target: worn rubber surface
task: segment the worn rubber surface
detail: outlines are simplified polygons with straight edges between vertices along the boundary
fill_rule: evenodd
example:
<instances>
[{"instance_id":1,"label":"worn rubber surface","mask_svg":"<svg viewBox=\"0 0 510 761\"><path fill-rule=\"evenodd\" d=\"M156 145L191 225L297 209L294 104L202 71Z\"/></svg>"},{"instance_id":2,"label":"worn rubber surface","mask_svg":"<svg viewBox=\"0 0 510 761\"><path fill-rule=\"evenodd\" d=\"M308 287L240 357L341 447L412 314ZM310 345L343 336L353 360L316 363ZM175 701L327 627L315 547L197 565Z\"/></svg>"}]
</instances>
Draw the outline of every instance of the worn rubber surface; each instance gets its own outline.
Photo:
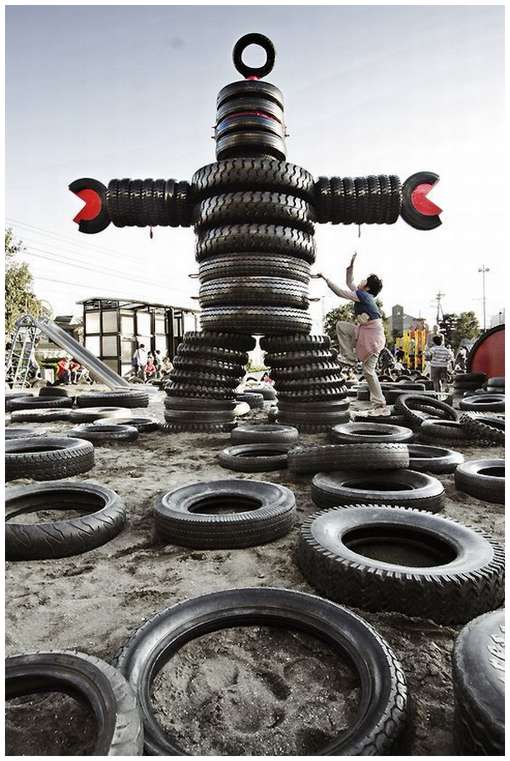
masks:
<instances>
[{"instance_id":1,"label":"worn rubber surface","mask_svg":"<svg viewBox=\"0 0 510 761\"><path fill-rule=\"evenodd\" d=\"M194 196L197 200L220 193L244 190L258 190L289 193L309 201L313 201L314 189L314 180L312 175L306 170L292 163L277 161L267 158L254 158L235 158L216 162L205 166L196 171L192 178L191 185ZM239 111L247 111L242 107Z\"/></svg>"},{"instance_id":2,"label":"worn rubber surface","mask_svg":"<svg viewBox=\"0 0 510 761\"><path fill-rule=\"evenodd\" d=\"M62 386L48 386L40 388L39 393L39 397L68 397L68 392L66 388Z\"/></svg>"},{"instance_id":3,"label":"worn rubber surface","mask_svg":"<svg viewBox=\"0 0 510 761\"><path fill-rule=\"evenodd\" d=\"M135 695L126 680L118 670L99 658L76 651L54 651L26 653L5 658L5 680L6 700L39 692L49 692L57 690L68 693L90 706L94 714L98 731L92 756L139 756L143 754L143 726Z\"/></svg>"},{"instance_id":4,"label":"worn rubber surface","mask_svg":"<svg viewBox=\"0 0 510 761\"><path fill-rule=\"evenodd\" d=\"M216 411L220 410L227 411L233 411L236 404L235 399L212 399L196 397L169 396L165 397L164 404L165 409L178 409L202 411Z\"/></svg>"},{"instance_id":5,"label":"worn rubber surface","mask_svg":"<svg viewBox=\"0 0 510 761\"><path fill-rule=\"evenodd\" d=\"M292 279L263 276L254 276L236 277L230 276L202 284L199 291L199 301L201 307L236 305L242 304L260 306L274 305L287 307L306 308L309 303L308 286Z\"/></svg>"},{"instance_id":6,"label":"worn rubber surface","mask_svg":"<svg viewBox=\"0 0 510 761\"><path fill-rule=\"evenodd\" d=\"M354 422L334 426L330 433L331 442L340 443L403 443L411 440L413 436L413 432L409 428L381 423L373 423L369 419L368 421L359 423Z\"/></svg>"},{"instance_id":7,"label":"worn rubber surface","mask_svg":"<svg viewBox=\"0 0 510 761\"><path fill-rule=\"evenodd\" d=\"M50 398L44 397L23 396L12 399L9 403L9 409L13 411L30 410L39 410L46 409L51 410L56 409L71 408L73 405L73 398L69 397L52 397Z\"/></svg>"},{"instance_id":8,"label":"worn rubber surface","mask_svg":"<svg viewBox=\"0 0 510 761\"><path fill-rule=\"evenodd\" d=\"M470 756L505 756L505 615L504 608L481 616L469 622L460 632L455 643L453 653L453 681L455 702L454 733L456 750L459 755Z\"/></svg>"},{"instance_id":9,"label":"worn rubber surface","mask_svg":"<svg viewBox=\"0 0 510 761\"><path fill-rule=\"evenodd\" d=\"M259 443L267 443L271 444L275 443L292 445L299 439L299 434L296 428L291 426L263 424L247 424L240 424L232 433L231 438L232 444Z\"/></svg>"},{"instance_id":10,"label":"worn rubber surface","mask_svg":"<svg viewBox=\"0 0 510 761\"><path fill-rule=\"evenodd\" d=\"M260 335L275 333L279 335L286 333L300 333L308 334L313 324L307 310L287 307L259 307L238 305L233 307L209 307L202 310L200 316L201 324L204 330L212 331L219 330Z\"/></svg>"},{"instance_id":11,"label":"worn rubber surface","mask_svg":"<svg viewBox=\"0 0 510 761\"><path fill-rule=\"evenodd\" d=\"M219 347L205 345L195 344L185 341L178 346L176 358L185 358L190 361L205 359L230 364L245 366L249 359L248 352L232 350Z\"/></svg>"},{"instance_id":12,"label":"worn rubber surface","mask_svg":"<svg viewBox=\"0 0 510 761\"><path fill-rule=\"evenodd\" d=\"M498 445L504 446L505 442L505 419L500 417L490 415L490 413L466 412L460 415L459 421L467 435L471 439L489 442Z\"/></svg>"},{"instance_id":13,"label":"worn rubber surface","mask_svg":"<svg viewBox=\"0 0 510 761\"><path fill-rule=\"evenodd\" d=\"M369 443L356 444L319 445L295 447L288 452L288 466L291 474L313 474L321 472L344 470L358 470L362 469L371 470L395 470L409 467L409 456L406 445L401 444Z\"/></svg>"},{"instance_id":14,"label":"worn rubber surface","mask_svg":"<svg viewBox=\"0 0 510 761\"><path fill-rule=\"evenodd\" d=\"M244 369L243 365L227 363L220 360L200 356L190 355L183 353L174 357L173 362L174 368L186 372L211 373L215 373L219 375L228 375L237 378L241 378L244 374Z\"/></svg>"},{"instance_id":15,"label":"worn rubber surface","mask_svg":"<svg viewBox=\"0 0 510 761\"><path fill-rule=\"evenodd\" d=\"M451 406L429 396L414 394L409 394L398 397L395 402L395 411L402 415L411 422L421 424L423 421L423 408L429 408L428 413L440 419L455 421L457 420L457 413Z\"/></svg>"},{"instance_id":16,"label":"worn rubber surface","mask_svg":"<svg viewBox=\"0 0 510 761\"><path fill-rule=\"evenodd\" d=\"M6 480L12 480L20 478L30 478L36 480L56 480L88 471L94 466L94 447L90 442L80 439L67 437L52 437L48 436L7 441L5 445L5 460Z\"/></svg>"},{"instance_id":17,"label":"worn rubber surface","mask_svg":"<svg viewBox=\"0 0 510 761\"><path fill-rule=\"evenodd\" d=\"M460 400L459 405L461 410L471 411L494 412L505 412L505 399L504 395L496 394L487 394L489 395L484 395L468 397Z\"/></svg>"},{"instance_id":18,"label":"worn rubber surface","mask_svg":"<svg viewBox=\"0 0 510 761\"><path fill-rule=\"evenodd\" d=\"M310 234L314 232L315 213L312 206L301 198L290 194L265 191L244 191L216 195L205 199L195 206L192 218L194 223L199 229L205 227L218 227L226 224L231 225L259 222L263 224L290 226Z\"/></svg>"},{"instance_id":19,"label":"worn rubber surface","mask_svg":"<svg viewBox=\"0 0 510 761\"><path fill-rule=\"evenodd\" d=\"M175 409L165 409L164 418L167 423L174 423L181 424L186 422L199 424L204 423L230 423L234 422L234 417L233 410L197 410Z\"/></svg>"},{"instance_id":20,"label":"worn rubber surface","mask_svg":"<svg viewBox=\"0 0 510 761\"><path fill-rule=\"evenodd\" d=\"M18 410L11 413L11 423L30 422L39 422L66 421L72 419L71 415L76 411L68 408L63 408L59 409L42 409Z\"/></svg>"},{"instance_id":21,"label":"worn rubber surface","mask_svg":"<svg viewBox=\"0 0 510 761\"><path fill-rule=\"evenodd\" d=\"M163 540L178 545L201 548L231 548L246 547L269 542L288 533L295 519L295 499L293 493L285 487L262 481L231 479L196 483L175 489L156 500L154 510L156 531ZM199 513L199 509L210 511ZM218 513L218 509L229 512Z\"/></svg>"},{"instance_id":22,"label":"worn rubber surface","mask_svg":"<svg viewBox=\"0 0 510 761\"><path fill-rule=\"evenodd\" d=\"M220 256L216 256L201 263L199 267L199 278L201 283L206 283L221 278L233 278L258 276L264 276L270 278L287 278L293 281L308 284L310 279L310 266L308 262L295 257L281 255L268 257L254 252L243 256L237 254Z\"/></svg>"},{"instance_id":23,"label":"worn rubber surface","mask_svg":"<svg viewBox=\"0 0 510 761\"><path fill-rule=\"evenodd\" d=\"M39 430L34 428L24 427L12 427L12 426L5 429L5 440L9 440L23 438L31 438L41 436L47 435L47 430Z\"/></svg>"},{"instance_id":24,"label":"worn rubber surface","mask_svg":"<svg viewBox=\"0 0 510 761\"><path fill-rule=\"evenodd\" d=\"M151 418L134 417L115 418L115 425L128 425L136 428L139 433L147 433L157 431L159 428L159 423ZM108 419L97 420L97 425L108 426L109 424Z\"/></svg>"},{"instance_id":25,"label":"worn rubber surface","mask_svg":"<svg viewBox=\"0 0 510 761\"><path fill-rule=\"evenodd\" d=\"M343 381L339 364L330 357L328 360L300 365L281 368L273 368L271 375L278 386L283 382L311 378L318 378L331 376L335 376Z\"/></svg>"},{"instance_id":26,"label":"worn rubber surface","mask_svg":"<svg viewBox=\"0 0 510 761\"><path fill-rule=\"evenodd\" d=\"M440 442L443 440L455 440L459 442L459 446L464 442L469 441L471 437L459 421L447 420L424 420L419 429L420 436L429 440L436 440Z\"/></svg>"},{"instance_id":27,"label":"worn rubber surface","mask_svg":"<svg viewBox=\"0 0 510 761\"><path fill-rule=\"evenodd\" d=\"M149 397L147 392L135 390L131 391L86 392L76 397L76 406L82 408L87 407L106 406L130 408L147 407L149 403Z\"/></svg>"},{"instance_id":28,"label":"worn rubber surface","mask_svg":"<svg viewBox=\"0 0 510 761\"><path fill-rule=\"evenodd\" d=\"M184 433L192 433L225 434L229 433L235 427L236 423L210 423L183 422L179 423L166 423L160 426L160 431L167 434Z\"/></svg>"},{"instance_id":29,"label":"worn rubber surface","mask_svg":"<svg viewBox=\"0 0 510 761\"><path fill-rule=\"evenodd\" d=\"M274 443L269 443L246 443L234 445L223 450L218 454L218 460L221 466L234 471L245 472L267 472L275 470L282 470L287 468L287 454L290 444Z\"/></svg>"},{"instance_id":30,"label":"worn rubber surface","mask_svg":"<svg viewBox=\"0 0 510 761\"><path fill-rule=\"evenodd\" d=\"M311 264L315 262L315 244L313 235L298 229L284 225L262 223L225 224L214 228L197 231L197 238L195 252L196 260L200 262L222 255L238 256L243 261L246 252L267 258L282 255L292 256Z\"/></svg>"},{"instance_id":31,"label":"worn rubber surface","mask_svg":"<svg viewBox=\"0 0 510 761\"><path fill-rule=\"evenodd\" d=\"M319 365L324 363L336 361L335 356L328 350L311 350L307 351L290 351L283 353L266 353L264 360L266 366L274 369L272 370L299 367L304 365L317 364Z\"/></svg>"},{"instance_id":32,"label":"worn rubber surface","mask_svg":"<svg viewBox=\"0 0 510 761\"><path fill-rule=\"evenodd\" d=\"M328 336L324 335L286 335L280 336L277 335L273 336L264 336L260 341L260 345L261 349L271 353L313 351L327 351L330 346L330 340Z\"/></svg>"},{"instance_id":33,"label":"worn rubber surface","mask_svg":"<svg viewBox=\"0 0 510 761\"><path fill-rule=\"evenodd\" d=\"M94 423L101 419L107 419L112 421L122 417L126 417L126 409L123 407L95 407L75 409L69 411L68 419L72 422L81 423Z\"/></svg>"},{"instance_id":34,"label":"worn rubber surface","mask_svg":"<svg viewBox=\"0 0 510 761\"><path fill-rule=\"evenodd\" d=\"M227 375L221 374L219 370L208 372L205 371L201 372L197 369L193 370L187 370L180 368L176 368L170 372L169 377L173 383L180 384L197 384L203 386L210 386L228 388L236 388L239 384L238 376Z\"/></svg>"},{"instance_id":35,"label":"worn rubber surface","mask_svg":"<svg viewBox=\"0 0 510 761\"><path fill-rule=\"evenodd\" d=\"M345 507L322 511L305 519L301 529L297 555L298 563L304 575L320 594L363 610L390 610L447 624L463 623L485 611L498 607L504 598L504 548L480 530L464 526L449 518L400 507L390 507L382 503L363 506L353 503Z\"/></svg>"},{"instance_id":36,"label":"worn rubber surface","mask_svg":"<svg viewBox=\"0 0 510 761\"><path fill-rule=\"evenodd\" d=\"M53 481L49 482L8 487L6 491L6 514L5 535L7 560L36 560L66 557L89 551L108 542L123 530L127 522L126 511L120 497L108 487L89 482L71 481ZM9 523L13 517L45 510L79 511L86 514L72 518L35 523Z\"/></svg>"},{"instance_id":37,"label":"worn rubber surface","mask_svg":"<svg viewBox=\"0 0 510 761\"><path fill-rule=\"evenodd\" d=\"M328 473L317 473L312 480L311 495L314 502L318 507L331 507L352 504L383 504L410 507L435 513L442 509L444 502L444 488L439 480L424 473L407 470L380 472L350 471L335 471Z\"/></svg>"},{"instance_id":38,"label":"worn rubber surface","mask_svg":"<svg viewBox=\"0 0 510 761\"><path fill-rule=\"evenodd\" d=\"M244 392L236 394L236 400L239 402L247 402L251 409L263 409L264 405L264 398L262 394L255 392Z\"/></svg>"},{"instance_id":39,"label":"worn rubber surface","mask_svg":"<svg viewBox=\"0 0 510 761\"><path fill-rule=\"evenodd\" d=\"M235 395L233 389L229 387L211 386L199 385L184 383L177 383L173 382L166 385L165 390L169 397L200 398L215 400L224 400L228 401L233 400Z\"/></svg>"},{"instance_id":40,"label":"worn rubber surface","mask_svg":"<svg viewBox=\"0 0 510 761\"><path fill-rule=\"evenodd\" d=\"M460 453L447 448L420 444L410 443L406 445L409 453L409 468L416 471L438 474L454 473L457 467L464 462L464 456Z\"/></svg>"},{"instance_id":41,"label":"worn rubber surface","mask_svg":"<svg viewBox=\"0 0 510 761\"><path fill-rule=\"evenodd\" d=\"M322 750L322 755L380 755L391 752L404 728L407 716L407 691L404 673L390 648L371 626L351 611L312 595L283 589L255 588L218 592L192 599L156 614L134 633L117 656L116 664L129 681L138 698L145 729L145 753L152 755L184 755L169 736L162 733L151 706L151 684L157 671L179 647L181 643L227 626L260 625L302 630L327 642L348 657L360 677L361 689L360 703L364 708L362 717L348 732L342 732Z\"/></svg>"},{"instance_id":42,"label":"worn rubber surface","mask_svg":"<svg viewBox=\"0 0 510 761\"><path fill-rule=\"evenodd\" d=\"M69 431L69 435L89 441L95 444L106 443L120 441L135 441L138 437L138 430L135 426L128 424L121 424L117 422L108 424L104 419L103 422L83 424L75 427Z\"/></svg>"},{"instance_id":43,"label":"worn rubber surface","mask_svg":"<svg viewBox=\"0 0 510 761\"><path fill-rule=\"evenodd\" d=\"M459 466L455 472L455 487L459 490L484 501L501 504L505 504L505 459L483 459L469 461Z\"/></svg>"},{"instance_id":44,"label":"worn rubber surface","mask_svg":"<svg viewBox=\"0 0 510 761\"><path fill-rule=\"evenodd\" d=\"M186 348L190 347L194 348L198 351L205 349L205 353L211 353L212 350L223 350L244 353L253 350L256 345L255 339L250 335L241 335L224 332L205 331L189 331L184 336L184 344Z\"/></svg>"}]
</instances>

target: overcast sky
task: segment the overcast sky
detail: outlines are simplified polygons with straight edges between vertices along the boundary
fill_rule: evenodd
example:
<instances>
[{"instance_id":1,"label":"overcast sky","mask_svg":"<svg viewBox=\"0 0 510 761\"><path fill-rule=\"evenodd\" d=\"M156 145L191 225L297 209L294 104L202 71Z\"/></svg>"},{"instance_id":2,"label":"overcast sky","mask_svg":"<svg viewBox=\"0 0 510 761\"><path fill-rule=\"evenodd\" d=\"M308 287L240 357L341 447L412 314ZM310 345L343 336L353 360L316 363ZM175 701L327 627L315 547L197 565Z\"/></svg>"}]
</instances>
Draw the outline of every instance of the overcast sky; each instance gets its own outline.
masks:
<instances>
[{"instance_id":1,"label":"overcast sky","mask_svg":"<svg viewBox=\"0 0 510 761\"><path fill-rule=\"evenodd\" d=\"M387 312L398 302L411 314L432 318L434 294L443 291L445 311L481 310L481 264L487 264L488 316L497 313L503 306L503 155L504 11L502 6L29 6L11 6L7 8L7 180L6 201L8 222L27 244L37 292L60 314L78 311L74 302L93 295L134 297L181 305L196 305L197 281L187 278L195 269L192 229L157 228L151 241L147 229L110 227L96 236L81 235L71 220L83 203L66 189L71 180L91 176L107 184L111 178L172 177L188 181L196 169L215 160L212 136L217 92L224 85L239 78L231 60L232 46L241 35L256 30L273 39L278 59L268 79L283 90L288 131L288 160L307 168L315 176L397 173L402 180L418 170L435 170L442 178L430 197L444 209L442 227L430 232L415 231L401 220L393 226L362 226L360 239L356 226L317 225L318 269L341 282L346 262L357 248L360 277L374 270L384 280L383 301ZM315 317L338 302L330 295L313 306ZM317 297L327 294L324 283L315 281L311 288Z\"/></svg>"}]
</instances>

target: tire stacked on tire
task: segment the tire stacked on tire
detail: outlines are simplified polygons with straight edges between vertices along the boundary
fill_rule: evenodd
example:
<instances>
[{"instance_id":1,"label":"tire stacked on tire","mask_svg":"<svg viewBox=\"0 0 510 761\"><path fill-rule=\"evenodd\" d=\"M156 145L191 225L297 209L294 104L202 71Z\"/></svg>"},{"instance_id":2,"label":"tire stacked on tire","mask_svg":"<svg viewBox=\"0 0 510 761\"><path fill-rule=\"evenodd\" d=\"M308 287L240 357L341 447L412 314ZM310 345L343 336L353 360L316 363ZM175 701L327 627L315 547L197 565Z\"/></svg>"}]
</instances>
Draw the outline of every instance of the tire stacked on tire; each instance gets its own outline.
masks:
<instances>
[{"instance_id":1,"label":"tire stacked on tire","mask_svg":"<svg viewBox=\"0 0 510 761\"><path fill-rule=\"evenodd\" d=\"M252 337L222 333L189 332L185 334L183 342L179 345L174 362L174 368L170 375L170 383L166 385L165 414L166 425L163 430L170 432L229 432L234 426L235 389L244 373L244 367L248 359L247 351L254 348L255 342Z\"/></svg>"},{"instance_id":2,"label":"tire stacked on tire","mask_svg":"<svg viewBox=\"0 0 510 761\"><path fill-rule=\"evenodd\" d=\"M278 397L278 422L285 425L294 425L300 432L309 433L328 430L331 426L349 421L349 403L340 366L330 348L329 338L325 336L267 336L260 340L261 348L266 351L265 364L271 368Z\"/></svg>"},{"instance_id":3,"label":"tire stacked on tire","mask_svg":"<svg viewBox=\"0 0 510 761\"><path fill-rule=\"evenodd\" d=\"M308 313L310 266L315 260L313 192L313 178L307 171L295 165L266 156L258 157L225 159L199 169L191 179L194 200L193 219L197 236L196 257L199 264L201 323L204 330L260 335L309 333L312 324Z\"/></svg>"},{"instance_id":4,"label":"tire stacked on tire","mask_svg":"<svg viewBox=\"0 0 510 761\"><path fill-rule=\"evenodd\" d=\"M319 177L315 185L315 204L319 222L337 224L341 223L346 224L391 224L397 221L402 207L402 186L399 178L394 175L373 176L352 178L348 177Z\"/></svg>"},{"instance_id":5,"label":"tire stacked on tire","mask_svg":"<svg viewBox=\"0 0 510 761\"><path fill-rule=\"evenodd\" d=\"M467 392L473 392L483 386L487 381L487 376L483 373L456 373L454 380L454 393L458 396L463 396Z\"/></svg>"}]
</instances>

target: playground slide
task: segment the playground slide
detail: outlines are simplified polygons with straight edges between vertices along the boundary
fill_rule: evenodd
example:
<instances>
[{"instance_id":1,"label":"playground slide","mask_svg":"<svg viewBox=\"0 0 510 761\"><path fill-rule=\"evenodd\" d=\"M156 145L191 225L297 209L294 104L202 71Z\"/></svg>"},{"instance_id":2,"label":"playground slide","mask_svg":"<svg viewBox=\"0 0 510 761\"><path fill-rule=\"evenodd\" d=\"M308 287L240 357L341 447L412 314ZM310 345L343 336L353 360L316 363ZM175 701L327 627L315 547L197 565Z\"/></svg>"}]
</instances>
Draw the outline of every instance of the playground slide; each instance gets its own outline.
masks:
<instances>
[{"instance_id":1,"label":"playground slide","mask_svg":"<svg viewBox=\"0 0 510 761\"><path fill-rule=\"evenodd\" d=\"M93 379L106 385L112 389L120 387L130 387L130 384L66 332L48 318L42 318L38 319L32 318L39 330L43 333L52 341L74 357L89 370Z\"/></svg>"}]
</instances>

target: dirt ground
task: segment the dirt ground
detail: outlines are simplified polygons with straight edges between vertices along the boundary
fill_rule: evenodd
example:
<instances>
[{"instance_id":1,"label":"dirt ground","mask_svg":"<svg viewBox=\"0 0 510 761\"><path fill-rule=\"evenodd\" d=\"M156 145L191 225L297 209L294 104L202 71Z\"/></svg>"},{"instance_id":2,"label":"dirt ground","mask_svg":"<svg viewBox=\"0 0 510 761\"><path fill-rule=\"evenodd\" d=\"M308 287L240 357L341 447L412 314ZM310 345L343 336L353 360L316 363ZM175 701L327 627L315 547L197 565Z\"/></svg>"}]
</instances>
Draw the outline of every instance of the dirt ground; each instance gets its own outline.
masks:
<instances>
[{"instance_id":1,"label":"dirt ground","mask_svg":"<svg viewBox=\"0 0 510 761\"><path fill-rule=\"evenodd\" d=\"M230 588L270 586L313 592L296 565L294 553L301 520L316 510L310 496L310 479L291 480L286 471L257 474L236 474L220 467L215 456L229 441L229 435L170 434L158 433L142 434L137 442L96 447L96 466L80 478L108 485L124 498L130 526L110 543L83 555L56 560L6 563L6 655L46 649L77 649L110 661L132 631L155 612L196 595ZM210 634L185 646L156 676L152 701L159 721L188 755L312 755L347 726L355 714L358 696L357 678L346 663L324 644L302 633L253 626ZM241 550L195 550L162 544L153 533L152 504L156 496L186 483L227 478L263 479L288 486L296 495L298 520L290 534L270 544ZM415 713L408 743L402 753L408 755L452 755L453 702L450 658L457 629L399 615L358 611L384 636L404 666ZM89 710L67 697L54 694L10 701L6 714L7 754L80 755L90 753L94 742L94 723ZM504 508L456 492L452 476L440 476L447 492L445 514L504 539ZM153 394L149 410L135 410L133 414L163 419L163 393ZM466 459L504 456L504 449L463 449ZM301 443L326 443L327 434L301 435ZM69 430L70 423L37 424L54 433ZM262 422L266 415L260 412L250 416Z\"/></svg>"}]
</instances>

